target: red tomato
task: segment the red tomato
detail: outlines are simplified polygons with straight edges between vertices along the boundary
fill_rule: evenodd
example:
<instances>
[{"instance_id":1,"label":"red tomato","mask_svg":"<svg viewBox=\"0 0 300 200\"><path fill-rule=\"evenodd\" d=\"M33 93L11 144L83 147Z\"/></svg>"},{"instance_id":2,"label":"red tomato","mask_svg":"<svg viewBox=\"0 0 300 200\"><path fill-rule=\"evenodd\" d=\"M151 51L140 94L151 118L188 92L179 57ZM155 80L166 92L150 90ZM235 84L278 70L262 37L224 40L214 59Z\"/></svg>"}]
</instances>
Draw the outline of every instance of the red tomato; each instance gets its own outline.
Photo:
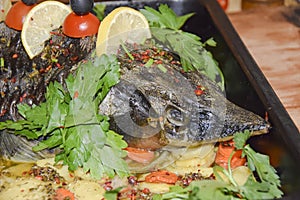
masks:
<instances>
[{"instance_id":1,"label":"red tomato","mask_svg":"<svg viewBox=\"0 0 300 200\"><path fill-rule=\"evenodd\" d=\"M90 13L89 13L85 15L77 15L73 12L66 17L66 18L63 25L63 33L66 35L70 37L79 38L87 36L89 36L97 34L100 23L99 19L94 15Z\"/></svg>"},{"instance_id":2,"label":"red tomato","mask_svg":"<svg viewBox=\"0 0 300 200\"><path fill-rule=\"evenodd\" d=\"M145 178L145 182L154 183L160 183L175 184L177 182L178 178L178 177L175 173L169 172L165 170L160 170L162 171L156 171L152 172L148 175Z\"/></svg>"},{"instance_id":3,"label":"red tomato","mask_svg":"<svg viewBox=\"0 0 300 200\"><path fill-rule=\"evenodd\" d=\"M127 155L130 159L140 163L145 163L143 164L149 163L153 160L155 156L153 151L150 151L142 149L135 148L131 147L126 147L128 148L123 149L127 151Z\"/></svg>"},{"instance_id":4,"label":"red tomato","mask_svg":"<svg viewBox=\"0 0 300 200\"><path fill-rule=\"evenodd\" d=\"M64 188L59 188L55 191L54 200L64 200L68 199L69 200L73 200L75 199L75 195L70 191Z\"/></svg>"},{"instance_id":5,"label":"red tomato","mask_svg":"<svg viewBox=\"0 0 300 200\"><path fill-rule=\"evenodd\" d=\"M218 0L219 3L223 9L224 10L226 10L228 6L228 0Z\"/></svg>"},{"instance_id":6,"label":"red tomato","mask_svg":"<svg viewBox=\"0 0 300 200\"><path fill-rule=\"evenodd\" d=\"M29 6L25 4L21 1L19 1L13 5L7 14L5 21L6 25L11 28L18 30L22 30L23 23L27 14L36 4Z\"/></svg>"},{"instance_id":7,"label":"red tomato","mask_svg":"<svg viewBox=\"0 0 300 200\"><path fill-rule=\"evenodd\" d=\"M246 161L246 159L244 156L242 159L242 150L235 150L234 143L232 140L231 141L220 143L218 149L215 159L215 163L226 169L228 168L228 160L231 155L233 151L235 151L231 159L230 164L232 169L236 168L236 167L245 165Z\"/></svg>"}]
</instances>

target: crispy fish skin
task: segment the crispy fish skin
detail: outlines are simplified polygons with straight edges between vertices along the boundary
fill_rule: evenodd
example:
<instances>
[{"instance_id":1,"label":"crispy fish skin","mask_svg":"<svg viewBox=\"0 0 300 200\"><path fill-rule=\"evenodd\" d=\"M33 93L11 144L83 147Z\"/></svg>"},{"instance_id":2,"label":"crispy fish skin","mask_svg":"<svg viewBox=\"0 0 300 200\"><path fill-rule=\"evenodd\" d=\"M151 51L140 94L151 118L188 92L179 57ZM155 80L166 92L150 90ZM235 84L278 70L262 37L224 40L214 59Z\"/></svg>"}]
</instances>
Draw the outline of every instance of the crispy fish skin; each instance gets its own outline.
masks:
<instances>
[{"instance_id":1,"label":"crispy fish skin","mask_svg":"<svg viewBox=\"0 0 300 200\"><path fill-rule=\"evenodd\" d=\"M150 67L144 67L145 61L132 61L123 56L119 56L122 67L122 74L120 83L113 87L102 103L99 108L100 112L110 116L111 122L111 129L123 135L129 146L154 150L161 148L167 145L181 147L198 145L202 143L212 143L231 139L236 132L241 132L245 130L252 131L252 134L262 134L267 133L270 126L263 118L228 101L223 93L217 85L205 76L198 72L183 72L179 63L169 59L173 56L164 54L168 59L154 57L155 61L159 60L158 64L154 64ZM149 48L138 52L142 54L146 51L149 53ZM155 49L151 49L150 55L155 55ZM200 89L202 94L195 92ZM160 70L162 65L165 70ZM134 51L131 54L136 55Z\"/></svg>"}]
</instances>

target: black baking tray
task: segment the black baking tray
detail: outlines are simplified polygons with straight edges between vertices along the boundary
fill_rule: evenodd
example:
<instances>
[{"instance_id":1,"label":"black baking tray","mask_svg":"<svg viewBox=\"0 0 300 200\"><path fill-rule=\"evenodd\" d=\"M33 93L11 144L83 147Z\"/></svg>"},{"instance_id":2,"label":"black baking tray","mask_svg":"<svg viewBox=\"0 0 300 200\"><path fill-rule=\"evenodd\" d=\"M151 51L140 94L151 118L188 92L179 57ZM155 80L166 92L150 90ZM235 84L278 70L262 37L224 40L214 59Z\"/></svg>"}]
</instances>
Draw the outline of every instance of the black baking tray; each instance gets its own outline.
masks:
<instances>
[{"instance_id":1,"label":"black baking tray","mask_svg":"<svg viewBox=\"0 0 300 200\"><path fill-rule=\"evenodd\" d=\"M236 32L224 11L220 7L216 0L170 0L164 1L139 0L135 1L100 1L107 5L107 13L116 7L121 6L129 6L138 9L144 8L144 6L150 6L156 8L162 3L169 5L178 15L194 12L195 14L186 24L183 29L196 34L204 41L212 37L217 42L217 46L209 49L218 63L225 77L226 95L229 100L242 107L262 116L263 117L267 111L272 128L269 134L252 137L249 142L255 150L270 156L271 163L277 170L281 179L282 187L284 194L283 199L300 199L300 135L298 130L275 93Z\"/></svg>"}]
</instances>

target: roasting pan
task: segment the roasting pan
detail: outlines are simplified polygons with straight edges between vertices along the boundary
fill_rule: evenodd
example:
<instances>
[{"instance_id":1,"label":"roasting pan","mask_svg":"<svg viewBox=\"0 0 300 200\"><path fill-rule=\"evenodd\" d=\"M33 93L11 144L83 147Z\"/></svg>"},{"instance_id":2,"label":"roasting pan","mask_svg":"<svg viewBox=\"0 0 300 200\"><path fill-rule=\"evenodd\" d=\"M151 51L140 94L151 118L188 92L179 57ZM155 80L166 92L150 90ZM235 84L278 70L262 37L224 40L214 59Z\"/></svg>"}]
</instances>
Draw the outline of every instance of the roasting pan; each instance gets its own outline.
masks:
<instances>
[{"instance_id":1,"label":"roasting pan","mask_svg":"<svg viewBox=\"0 0 300 200\"><path fill-rule=\"evenodd\" d=\"M217 42L217 46L209 49L219 64L225 78L226 95L229 100L242 107L262 116L263 117L267 111L272 128L269 134L253 137L248 141L256 151L269 155L271 163L276 169L281 179L282 189L284 193L283 199L300 199L300 135L298 130L280 101L258 66L243 43L224 12L215 0L167 0L165 1L141 0L135 1L103 1L99 2L107 5L107 13L116 7L121 6L129 6L138 9L148 6L156 8L162 3L169 5L178 15L194 12L195 14L186 24L183 29L196 34L204 41L212 37Z\"/></svg>"}]
</instances>

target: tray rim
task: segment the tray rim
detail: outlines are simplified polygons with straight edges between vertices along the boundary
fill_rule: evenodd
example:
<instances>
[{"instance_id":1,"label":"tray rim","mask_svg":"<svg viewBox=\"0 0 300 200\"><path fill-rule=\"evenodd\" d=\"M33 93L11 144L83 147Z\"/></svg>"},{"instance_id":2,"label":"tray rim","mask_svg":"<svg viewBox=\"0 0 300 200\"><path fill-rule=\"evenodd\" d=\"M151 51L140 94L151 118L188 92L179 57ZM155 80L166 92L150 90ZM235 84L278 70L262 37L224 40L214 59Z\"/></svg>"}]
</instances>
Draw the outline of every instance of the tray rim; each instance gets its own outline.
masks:
<instances>
[{"instance_id":1,"label":"tray rim","mask_svg":"<svg viewBox=\"0 0 300 200\"><path fill-rule=\"evenodd\" d=\"M243 42L235 29L229 19L227 15L221 8L216 1L202 0L206 5L206 7L212 18L217 28L220 32L231 51L248 79L250 83L265 107L267 112L271 114L272 118L273 124L280 125L279 130L280 135L284 134L285 137L281 137L285 143L289 145L293 144L293 147L289 146L290 150L292 147L294 153L294 157L300 163L300 134L298 129L272 87L250 53L246 46Z\"/></svg>"}]
</instances>

